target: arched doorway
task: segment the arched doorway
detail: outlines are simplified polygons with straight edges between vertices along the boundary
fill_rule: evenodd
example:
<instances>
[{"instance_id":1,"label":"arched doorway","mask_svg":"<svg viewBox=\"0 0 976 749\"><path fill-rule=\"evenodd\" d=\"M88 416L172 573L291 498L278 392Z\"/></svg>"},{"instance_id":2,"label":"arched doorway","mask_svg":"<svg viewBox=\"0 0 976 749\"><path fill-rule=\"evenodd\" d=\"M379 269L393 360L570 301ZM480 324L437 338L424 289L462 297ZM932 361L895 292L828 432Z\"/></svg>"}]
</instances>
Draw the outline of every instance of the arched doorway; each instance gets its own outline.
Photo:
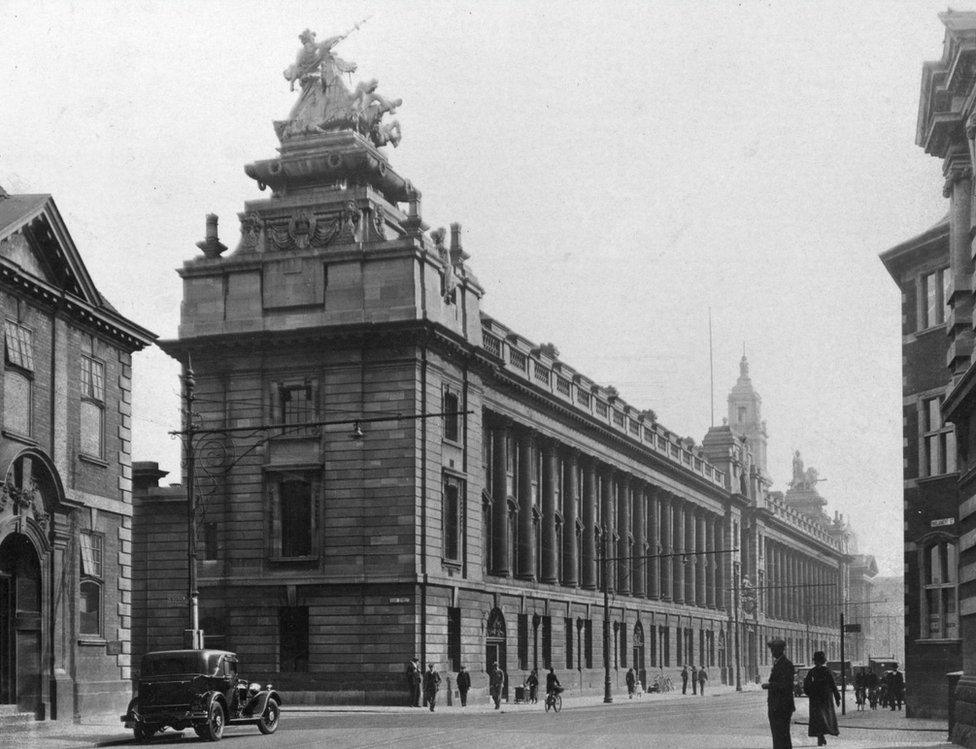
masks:
<instances>
[{"instance_id":1,"label":"arched doorway","mask_svg":"<svg viewBox=\"0 0 976 749\"><path fill-rule=\"evenodd\" d=\"M496 661L505 674L505 680L503 690L503 698L508 699L508 677L506 661L506 628L504 616L500 610L496 608L490 612L487 623L486 638L486 672L490 672Z\"/></svg>"},{"instance_id":2,"label":"arched doorway","mask_svg":"<svg viewBox=\"0 0 976 749\"><path fill-rule=\"evenodd\" d=\"M645 645L644 631L641 623L638 621L634 625L632 646L633 648L633 665L642 684L647 685L646 674Z\"/></svg>"},{"instance_id":3,"label":"arched doorway","mask_svg":"<svg viewBox=\"0 0 976 749\"><path fill-rule=\"evenodd\" d=\"M17 704L20 709L36 713L40 707L41 693L41 572L38 554L28 537L19 533L11 533L0 544L0 704Z\"/></svg>"}]
</instances>

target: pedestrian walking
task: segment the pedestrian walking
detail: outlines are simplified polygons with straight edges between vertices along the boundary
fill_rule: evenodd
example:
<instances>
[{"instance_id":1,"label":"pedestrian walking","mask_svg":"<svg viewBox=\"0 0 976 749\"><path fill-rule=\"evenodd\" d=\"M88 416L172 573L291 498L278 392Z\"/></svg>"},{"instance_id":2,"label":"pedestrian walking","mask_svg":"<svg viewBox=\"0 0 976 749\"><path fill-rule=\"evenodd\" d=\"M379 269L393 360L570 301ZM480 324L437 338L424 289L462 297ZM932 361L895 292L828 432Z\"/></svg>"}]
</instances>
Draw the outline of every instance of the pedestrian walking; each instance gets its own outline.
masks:
<instances>
[{"instance_id":1,"label":"pedestrian walking","mask_svg":"<svg viewBox=\"0 0 976 749\"><path fill-rule=\"evenodd\" d=\"M422 675L417 657L414 657L407 665L405 673L409 692L408 701L409 706L415 707L419 707Z\"/></svg>"},{"instance_id":2,"label":"pedestrian walking","mask_svg":"<svg viewBox=\"0 0 976 749\"><path fill-rule=\"evenodd\" d=\"M794 666L784 654L786 643L782 638L773 638L767 644L774 660L772 670L768 682L761 685L767 692L767 711L774 749L792 749L790 730L790 720L795 709L794 698Z\"/></svg>"},{"instance_id":3,"label":"pedestrian walking","mask_svg":"<svg viewBox=\"0 0 976 749\"><path fill-rule=\"evenodd\" d=\"M467 695L470 688L470 676L463 664L460 665L457 677L457 686L462 707L466 706Z\"/></svg>"},{"instance_id":4,"label":"pedestrian walking","mask_svg":"<svg viewBox=\"0 0 976 749\"><path fill-rule=\"evenodd\" d=\"M682 693L683 695L687 693L687 687L689 674L688 672L687 665L682 667L681 675L682 687Z\"/></svg>"},{"instance_id":5,"label":"pedestrian walking","mask_svg":"<svg viewBox=\"0 0 976 749\"><path fill-rule=\"evenodd\" d=\"M504 683L504 673L500 668L498 662L495 661L489 674L489 689L490 695L495 705L496 710L500 709L500 703L501 695Z\"/></svg>"},{"instance_id":6,"label":"pedestrian walking","mask_svg":"<svg viewBox=\"0 0 976 749\"><path fill-rule=\"evenodd\" d=\"M896 665L892 671L887 675L888 683L888 694L891 710L901 710L904 699L904 678Z\"/></svg>"},{"instance_id":7,"label":"pedestrian walking","mask_svg":"<svg viewBox=\"0 0 976 749\"><path fill-rule=\"evenodd\" d=\"M625 678L629 699L633 699L636 687L636 676L633 668L629 668L627 672Z\"/></svg>"},{"instance_id":8,"label":"pedestrian walking","mask_svg":"<svg viewBox=\"0 0 976 749\"><path fill-rule=\"evenodd\" d=\"M708 675L706 670L704 664L698 670L699 693L702 697L704 695L705 685L708 679Z\"/></svg>"},{"instance_id":9,"label":"pedestrian walking","mask_svg":"<svg viewBox=\"0 0 976 749\"><path fill-rule=\"evenodd\" d=\"M840 706L841 698L831 671L825 666L827 659L825 653L817 650L813 655L814 667L810 669L804 680L803 691L809 698L809 714L808 735L818 737L818 746L826 746L825 734L839 736L835 705Z\"/></svg>"},{"instance_id":10,"label":"pedestrian walking","mask_svg":"<svg viewBox=\"0 0 976 749\"><path fill-rule=\"evenodd\" d=\"M698 675L696 667L692 664L690 672L690 678L692 686L693 695L697 694L698 679Z\"/></svg>"},{"instance_id":11,"label":"pedestrian walking","mask_svg":"<svg viewBox=\"0 0 976 749\"><path fill-rule=\"evenodd\" d=\"M533 704L537 703L537 693L539 681L537 673L537 669L533 668L530 673L529 677L526 679L525 684L528 690L528 701Z\"/></svg>"},{"instance_id":12,"label":"pedestrian walking","mask_svg":"<svg viewBox=\"0 0 976 749\"><path fill-rule=\"evenodd\" d=\"M434 671L434 663L428 663L428 669L423 676L423 685L425 705L429 705L430 712L434 712L435 708L437 694L441 681L440 675Z\"/></svg>"}]
</instances>

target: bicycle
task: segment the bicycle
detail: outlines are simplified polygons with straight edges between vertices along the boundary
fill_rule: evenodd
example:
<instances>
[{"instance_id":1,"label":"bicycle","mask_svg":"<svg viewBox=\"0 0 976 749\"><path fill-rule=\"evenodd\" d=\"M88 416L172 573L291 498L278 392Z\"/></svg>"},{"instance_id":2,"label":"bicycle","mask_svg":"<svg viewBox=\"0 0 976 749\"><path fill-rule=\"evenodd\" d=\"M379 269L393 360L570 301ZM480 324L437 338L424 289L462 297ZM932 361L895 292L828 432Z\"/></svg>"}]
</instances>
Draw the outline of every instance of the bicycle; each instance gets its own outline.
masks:
<instances>
[{"instance_id":1,"label":"bicycle","mask_svg":"<svg viewBox=\"0 0 976 749\"><path fill-rule=\"evenodd\" d=\"M545 702L545 711L547 712L551 709L556 713L560 712L562 705L562 701L561 694L557 691L552 691L547 694Z\"/></svg>"}]
</instances>

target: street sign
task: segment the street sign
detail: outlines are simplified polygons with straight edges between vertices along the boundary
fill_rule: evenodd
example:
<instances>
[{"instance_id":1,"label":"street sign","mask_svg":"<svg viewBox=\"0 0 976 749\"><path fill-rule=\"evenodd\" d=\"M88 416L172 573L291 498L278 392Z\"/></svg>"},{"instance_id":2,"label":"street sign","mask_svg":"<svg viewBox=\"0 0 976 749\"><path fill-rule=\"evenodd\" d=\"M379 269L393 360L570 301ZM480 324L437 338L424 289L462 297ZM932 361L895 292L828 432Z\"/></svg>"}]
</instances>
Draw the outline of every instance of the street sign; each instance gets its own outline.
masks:
<instances>
[{"instance_id":1,"label":"street sign","mask_svg":"<svg viewBox=\"0 0 976 749\"><path fill-rule=\"evenodd\" d=\"M943 518L941 519L935 519L930 522L930 527L937 527L950 526L955 524L955 518Z\"/></svg>"},{"instance_id":2,"label":"street sign","mask_svg":"<svg viewBox=\"0 0 976 749\"><path fill-rule=\"evenodd\" d=\"M182 593L171 593L167 595L166 601L168 605L174 606L177 605L184 605L188 603L188 599L186 594Z\"/></svg>"},{"instance_id":3,"label":"street sign","mask_svg":"<svg viewBox=\"0 0 976 749\"><path fill-rule=\"evenodd\" d=\"M853 623L851 624L844 624L844 633L861 633L861 623Z\"/></svg>"}]
</instances>

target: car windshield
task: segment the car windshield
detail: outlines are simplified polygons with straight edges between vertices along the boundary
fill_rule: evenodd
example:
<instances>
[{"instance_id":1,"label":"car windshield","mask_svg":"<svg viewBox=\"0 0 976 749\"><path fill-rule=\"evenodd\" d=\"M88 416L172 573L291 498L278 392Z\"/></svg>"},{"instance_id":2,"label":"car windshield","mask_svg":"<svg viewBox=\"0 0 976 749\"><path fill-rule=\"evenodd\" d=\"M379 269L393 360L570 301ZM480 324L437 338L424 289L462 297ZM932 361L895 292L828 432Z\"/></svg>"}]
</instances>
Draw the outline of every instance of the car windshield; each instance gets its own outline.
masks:
<instances>
[{"instance_id":1,"label":"car windshield","mask_svg":"<svg viewBox=\"0 0 976 749\"><path fill-rule=\"evenodd\" d=\"M146 655L142 662L141 677L195 673L204 673L204 659L201 653L193 652L186 653L171 653Z\"/></svg>"}]
</instances>

